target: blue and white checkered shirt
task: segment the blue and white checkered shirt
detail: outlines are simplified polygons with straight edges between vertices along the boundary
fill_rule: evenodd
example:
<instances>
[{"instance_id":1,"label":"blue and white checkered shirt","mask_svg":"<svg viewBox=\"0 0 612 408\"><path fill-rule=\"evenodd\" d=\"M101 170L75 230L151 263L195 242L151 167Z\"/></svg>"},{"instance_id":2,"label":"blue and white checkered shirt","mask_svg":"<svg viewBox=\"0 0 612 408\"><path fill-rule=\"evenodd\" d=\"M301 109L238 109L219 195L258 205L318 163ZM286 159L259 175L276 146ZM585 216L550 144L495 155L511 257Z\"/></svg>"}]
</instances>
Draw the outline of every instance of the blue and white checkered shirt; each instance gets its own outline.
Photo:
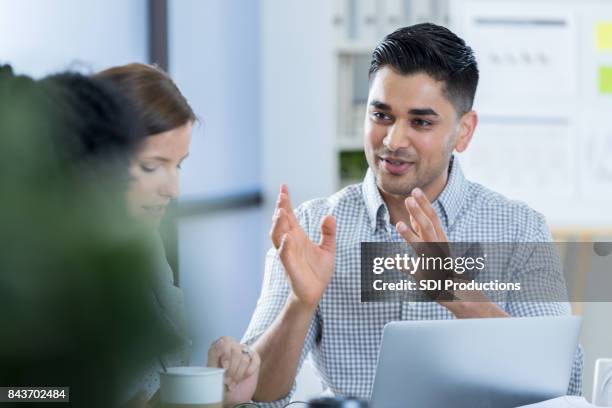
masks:
<instances>
[{"instance_id":1,"label":"blue and white checkered shirt","mask_svg":"<svg viewBox=\"0 0 612 408\"><path fill-rule=\"evenodd\" d=\"M434 302L360 303L360 242L399 242L404 241L390 222L389 213L377 187L374 174L368 170L363 183L349 186L329 197L306 202L296 210L296 214L307 235L316 243L320 238L320 221L327 214L335 215L337 222L337 252L334 272L310 325L300 360L300 367L308 354L312 353L314 364L323 383L336 395L369 398L374 378L377 357L384 325L390 321L448 319L455 318L447 309ZM450 242L548 242L552 240L543 216L522 203L510 200L478 184L466 180L457 160L452 160L448 183L433 205ZM243 340L246 344L255 342L273 322L285 305L290 289L281 263L276 251L273 247L267 254L263 287L256 309ZM551 302L510 302L502 306L511 316L550 316L571 314L569 303ZM580 346L576 352L568 394L581 394L583 356ZM291 395L274 402L270 406L282 406L289 402Z\"/></svg>"}]
</instances>

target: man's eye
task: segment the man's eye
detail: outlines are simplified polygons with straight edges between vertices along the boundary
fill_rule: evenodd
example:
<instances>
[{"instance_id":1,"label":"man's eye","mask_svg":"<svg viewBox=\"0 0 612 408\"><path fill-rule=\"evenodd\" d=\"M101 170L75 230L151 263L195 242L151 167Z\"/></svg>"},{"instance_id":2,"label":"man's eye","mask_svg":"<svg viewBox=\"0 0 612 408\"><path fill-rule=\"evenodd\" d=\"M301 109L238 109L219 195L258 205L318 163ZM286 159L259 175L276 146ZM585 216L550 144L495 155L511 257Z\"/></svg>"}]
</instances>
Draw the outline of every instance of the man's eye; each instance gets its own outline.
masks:
<instances>
[{"instance_id":1,"label":"man's eye","mask_svg":"<svg viewBox=\"0 0 612 408\"><path fill-rule=\"evenodd\" d=\"M372 114L373 118L380 121L389 120L390 120L390 118L387 114L380 112L372 112Z\"/></svg>"},{"instance_id":2,"label":"man's eye","mask_svg":"<svg viewBox=\"0 0 612 408\"><path fill-rule=\"evenodd\" d=\"M414 125L418 127L424 127L422 128L429 127L433 124L432 123L426 120L420 119L414 119L413 122Z\"/></svg>"}]
</instances>

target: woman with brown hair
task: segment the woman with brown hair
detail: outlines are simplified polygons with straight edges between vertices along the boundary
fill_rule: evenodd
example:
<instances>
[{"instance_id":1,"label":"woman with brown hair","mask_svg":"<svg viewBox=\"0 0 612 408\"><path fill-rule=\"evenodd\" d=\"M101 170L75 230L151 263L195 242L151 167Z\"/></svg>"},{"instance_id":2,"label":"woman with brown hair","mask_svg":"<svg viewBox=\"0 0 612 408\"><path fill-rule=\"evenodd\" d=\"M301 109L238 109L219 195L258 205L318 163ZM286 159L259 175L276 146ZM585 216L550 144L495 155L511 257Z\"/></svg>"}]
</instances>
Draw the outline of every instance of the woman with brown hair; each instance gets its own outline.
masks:
<instances>
[{"instance_id":1,"label":"woman with brown hair","mask_svg":"<svg viewBox=\"0 0 612 408\"><path fill-rule=\"evenodd\" d=\"M73 407L100 408L115 407L123 378L134 377L134 370L171 349L176 342L152 298L150 282L151 268L149 236L127 213L124 201L129 160L144 137L128 99L110 84L77 73L61 73L39 80L14 74L10 66L0 66L0 185L2 189L0 204L0 311L0 324L6 328L0 338L0 384L39 386L61 385L71 388L69 405Z\"/></svg>"},{"instance_id":2,"label":"woman with brown hair","mask_svg":"<svg viewBox=\"0 0 612 408\"><path fill-rule=\"evenodd\" d=\"M114 85L131 100L146 134L130 163L131 182L127 197L129 211L132 215L154 228L158 227L168 204L174 199L178 198L179 190L179 174L182 162L188 156L193 126L196 116L186 100L169 76L158 68L143 64L134 63L107 69L94 76L106 80Z\"/></svg>"},{"instance_id":3,"label":"woman with brown hair","mask_svg":"<svg viewBox=\"0 0 612 408\"><path fill-rule=\"evenodd\" d=\"M131 158L129 168L130 181L127 193L127 205L132 216L142 221L153 229L157 228L169 203L179 196L179 177L181 165L188 155L193 126L196 116L185 98L168 75L157 67L136 63L106 69L94 76L112 83L129 98L135 108L146 135ZM260 359L256 353L228 337L222 337L210 347L208 365L225 368L226 404L232 405L250 400L256 386ZM179 336L189 345L186 327L182 291L174 285L172 272L164 257L160 261L161 267L156 279L153 289L160 311ZM166 366L187 365L189 360L179 353L177 355L160 357L159 361L153 362L143 379L135 390L138 396L133 399L148 400L157 391L159 384L158 372ZM159 245L159 253L163 256L163 246Z\"/></svg>"}]
</instances>

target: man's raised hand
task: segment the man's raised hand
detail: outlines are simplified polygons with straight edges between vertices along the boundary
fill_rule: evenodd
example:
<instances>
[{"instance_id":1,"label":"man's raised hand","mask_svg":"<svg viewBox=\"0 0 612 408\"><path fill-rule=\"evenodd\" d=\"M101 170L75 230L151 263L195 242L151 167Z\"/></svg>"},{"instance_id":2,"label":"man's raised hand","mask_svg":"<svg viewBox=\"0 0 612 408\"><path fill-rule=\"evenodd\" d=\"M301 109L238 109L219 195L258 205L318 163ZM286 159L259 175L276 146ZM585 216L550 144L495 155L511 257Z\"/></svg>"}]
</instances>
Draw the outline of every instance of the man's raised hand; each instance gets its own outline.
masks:
<instances>
[{"instance_id":1,"label":"man's raised hand","mask_svg":"<svg viewBox=\"0 0 612 408\"><path fill-rule=\"evenodd\" d=\"M270 236L275 247L279 252L279 256L287 274L292 291L292 295L300 302L310 307L315 307L318 303L330 280L334 269L336 246L336 222L333 216L325 216L321 223L321 238L318 244L312 242L301 227L292 209L288 190L286 185L281 185L273 220Z\"/></svg>"}]
</instances>

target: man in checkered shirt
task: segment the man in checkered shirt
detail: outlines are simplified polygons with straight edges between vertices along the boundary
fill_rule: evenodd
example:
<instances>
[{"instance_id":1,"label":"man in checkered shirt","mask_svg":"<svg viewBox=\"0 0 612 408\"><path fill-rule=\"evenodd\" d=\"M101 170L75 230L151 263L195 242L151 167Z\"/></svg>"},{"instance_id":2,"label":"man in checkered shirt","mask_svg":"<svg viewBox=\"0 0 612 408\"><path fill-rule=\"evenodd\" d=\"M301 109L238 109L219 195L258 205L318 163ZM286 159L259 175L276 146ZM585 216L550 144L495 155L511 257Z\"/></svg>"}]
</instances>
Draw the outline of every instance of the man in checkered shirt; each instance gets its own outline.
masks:
<instances>
[{"instance_id":1,"label":"man in checkered shirt","mask_svg":"<svg viewBox=\"0 0 612 408\"><path fill-rule=\"evenodd\" d=\"M398 30L384 38L374 50L370 67L368 107L365 120L364 147L369 169L362 184L350 186L327 198L308 201L293 211L286 186L281 186L271 234L274 247L267 254L263 288L254 315L242 342L253 345L261 357L261 366L254 400L271 402L271 406L283 406L290 400L296 375L309 352L323 382L334 394L370 398L383 326L390 321L490 317L568 315L571 307L565 302L420 302L360 303L360 243L366 241L396 242L405 240L412 245L419 242L550 242L551 237L543 217L522 203L513 201L465 179L453 152L463 152L468 146L477 124L477 115L472 106L478 80L477 64L471 49L461 39L445 28L430 24L420 24ZM577 348L568 394L581 394L582 352Z\"/></svg>"}]
</instances>

